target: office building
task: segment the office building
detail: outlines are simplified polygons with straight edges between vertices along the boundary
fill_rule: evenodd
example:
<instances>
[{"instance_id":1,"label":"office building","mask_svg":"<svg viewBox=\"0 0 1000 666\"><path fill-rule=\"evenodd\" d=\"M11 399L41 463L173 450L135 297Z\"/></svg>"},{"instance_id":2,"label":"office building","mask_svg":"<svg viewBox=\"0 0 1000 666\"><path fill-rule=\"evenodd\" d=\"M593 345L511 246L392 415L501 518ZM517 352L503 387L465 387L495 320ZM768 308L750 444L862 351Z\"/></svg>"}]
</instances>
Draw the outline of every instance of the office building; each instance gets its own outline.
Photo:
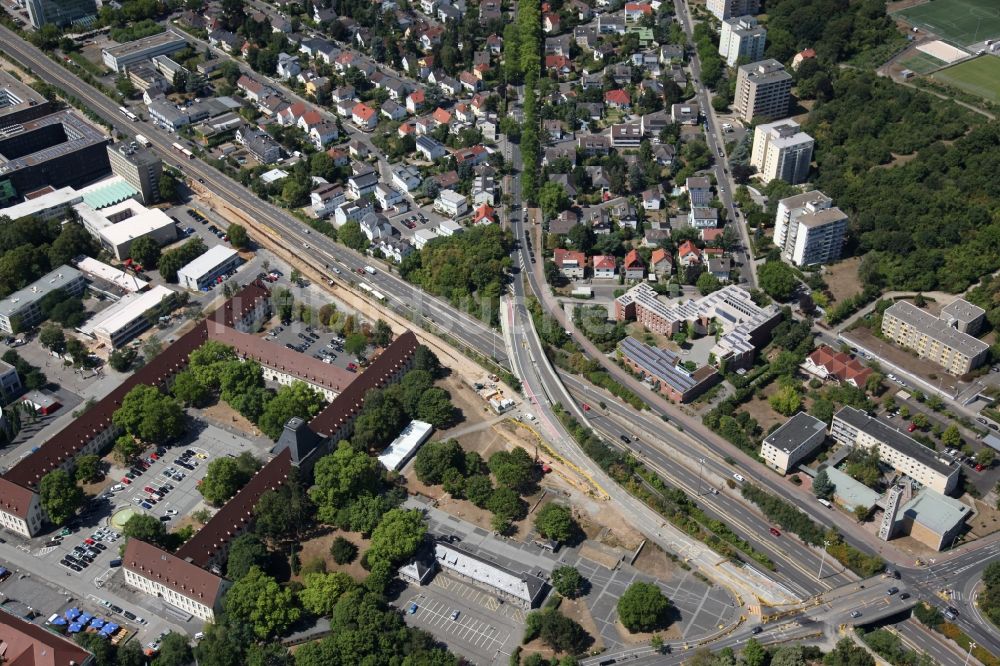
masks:
<instances>
[{"instance_id":1,"label":"office building","mask_svg":"<svg viewBox=\"0 0 1000 666\"><path fill-rule=\"evenodd\" d=\"M147 208L130 198L122 202L96 210L85 202L80 203L73 207L84 226L101 244L110 254L120 261L130 258L131 246L139 238L150 237L160 245L169 244L176 240L177 228L171 217L159 208Z\"/></svg>"},{"instance_id":2,"label":"office building","mask_svg":"<svg viewBox=\"0 0 1000 666\"><path fill-rule=\"evenodd\" d=\"M818 419L800 411L763 440L760 455L766 465L782 474L786 474L811 455L822 445L826 437L826 424Z\"/></svg>"},{"instance_id":3,"label":"office building","mask_svg":"<svg viewBox=\"0 0 1000 666\"><path fill-rule=\"evenodd\" d=\"M619 343L618 350L619 355L632 372L639 374L643 380L649 381L654 389L670 400L680 403L686 403L700 395L720 381L721 377L715 368L706 365L692 371L684 367L679 356L670 350L649 346L631 337L627 337Z\"/></svg>"},{"instance_id":4,"label":"office building","mask_svg":"<svg viewBox=\"0 0 1000 666\"><path fill-rule=\"evenodd\" d=\"M802 183L807 179L811 162L814 143L813 138L801 130L799 124L789 118L772 123L759 125L755 128L751 159L751 166L756 167L764 182L768 183L773 180L780 179L792 184Z\"/></svg>"},{"instance_id":5,"label":"office building","mask_svg":"<svg viewBox=\"0 0 1000 666\"><path fill-rule=\"evenodd\" d=\"M132 537L127 541L122 558L125 584L150 596L159 598L177 608L206 622L214 621L216 613L220 611L223 596L230 583L223 578L154 545Z\"/></svg>"},{"instance_id":6,"label":"office building","mask_svg":"<svg viewBox=\"0 0 1000 666\"><path fill-rule=\"evenodd\" d=\"M707 10L722 21L735 16L739 16L757 14L760 9L760 0L707 0L706 5Z\"/></svg>"},{"instance_id":7,"label":"office building","mask_svg":"<svg viewBox=\"0 0 1000 666\"><path fill-rule=\"evenodd\" d=\"M27 0L27 8L31 25L37 29L50 23L61 27L85 19L95 17L97 12L95 0Z\"/></svg>"},{"instance_id":8,"label":"office building","mask_svg":"<svg viewBox=\"0 0 1000 666\"><path fill-rule=\"evenodd\" d=\"M53 110L52 103L32 88L5 71L0 71L0 128L29 121L50 114Z\"/></svg>"},{"instance_id":9,"label":"office building","mask_svg":"<svg viewBox=\"0 0 1000 666\"><path fill-rule=\"evenodd\" d=\"M57 290L61 290L70 297L83 293L85 281L81 272L72 267L63 265L28 286L4 298L0 303L0 331L10 334L26 330L41 320L42 315L39 303L47 295Z\"/></svg>"},{"instance_id":10,"label":"office building","mask_svg":"<svg viewBox=\"0 0 1000 666\"><path fill-rule=\"evenodd\" d=\"M749 124L756 118L772 119L784 117L788 114L792 81L791 75L786 72L784 66L773 58L739 66L737 72L736 88L733 109L740 118Z\"/></svg>"},{"instance_id":11,"label":"office building","mask_svg":"<svg viewBox=\"0 0 1000 666\"><path fill-rule=\"evenodd\" d=\"M97 314L78 328L80 332L96 340L108 348L114 349L122 346L150 327L150 323L146 315L148 311L160 305L161 301L175 292L164 286L158 285L148 291L127 294L116 303Z\"/></svg>"},{"instance_id":12,"label":"office building","mask_svg":"<svg viewBox=\"0 0 1000 666\"><path fill-rule=\"evenodd\" d=\"M947 312L943 311L939 318L907 301L898 301L884 311L882 321L882 332L884 336L899 345L917 352L918 356L929 360L955 375L962 375L980 366L988 359L990 345L958 329L960 323L952 314L964 306L954 306ZM976 306L967 304L970 309Z\"/></svg>"},{"instance_id":13,"label":"office building","mask_svg":"<svg viewBox=\"0 0 1000 666\"><path fill-rule=\"evenodd\" d=\"M235 249L218 245L212 247L178 271L178 281L180 285L193 291L198 291L215 283L223 276L233 270L239 265L241 260L238 253Z\"/></svg>"},{"instance_id":14,"label":"office building","mask_svg":"<svg viewBox=\"0 0 1000 666\"><path fill-rule=\"evenodd\" d=\"M139 201L146 205L151 205L159 201L159 181L162 171L162 159L151 149L139 146L134 142L121 142L107 147L110 165L113 173L121 177L139 192Z\"/></svg>"},{"instance_id":15,"label":"office building","mask_svg":"<svg viewBox=\"0 0 1000 666\"><path fill-rule=\"evenodd\" d=\"M763 58L767 31L753 16L746 15L723 20L721 25L719 51L730 67L735 66L740 59L751 63L759 61Z\"/></svg>"},{"instance_id":16,"label":"office building","mask_svg":"<svg viewBox=\"0 0 1000 666\"><path fill-rule=\"evenodd\" d=\"M105 145L111 140L103 131L72 110L64 109L48 115L7 127L0 137L0 181L6 180L21 195L49 186L59 188L67 186L80 187L110 173L110 167Z\"/></svg>"},{"instance_id":17,"label":"office building","mask_svg":"<svg viewBox=\"0 0 1000 666\"><path fill-rule=\"evenodd\" d=\"M735 285L730 285L697 300L690 299L667 305L649 284L644 282L637 285L615 300L615 318L619 321L638 321L651 331L671 337L690 324L698 335L708 335L713 319L718 326L718 337L712 351L720 365L726 364L730 369L749 364L753 359L755 350L770 340L771 331L781 320L781 311L773 303L761 309L754 303L748 291Z\"/></svg>"},{"instance_id":18,"label":"office building","mask_svg":"<svg viewBox=\"0 0 1000 666\"><path fill-rule=\"evenodd\" d=\"M935 550L940 551L953 545L956 538L964 531L967 521L973 514L972 509L961 501L946 496L932 490L924 490L901 508L900 512L903 531L914 539Z\"/></svg>"},{"instance_id":19,"label":"office building","mask_svg":"<svg viewBox=\"0 0 1000 666\"><path fill-rule=\"evenodd\" d=\"M818 191L814 191L785 198L779 202L773 239L775 246L779 248L785 261L800 266L828 263L839 259L848 224L848 218L840 209L832 206L832 199Z\"/></svg>"},{"instance_id":20,"label":"office building","mask_svg":"<svg viewBox=\"0 0 1000 666\"><path fill-rule=\"evenodd\" d=\"M834 415L831 431L832 437L842 444L870 449L877 447L881 462L892 467L898 472L932 490L946 495L955 489L961 475L959 466L952 461L939 458L933 451L902 432L856 408L845 406Z\"/></svg>"},{"instance_id":21,"label":"office building","mask_svg":"<svg viewBox=\"0 0 1000 666\"><path fill-rule=\"evenodd\" d=\"M147 60L160 55L168 55L186 48L188 44L185 38L169 29L164 32L102 49L102 58L105 65L110 69L119 73L124 72L128 66Z\"/></svg>"}]
</instances>

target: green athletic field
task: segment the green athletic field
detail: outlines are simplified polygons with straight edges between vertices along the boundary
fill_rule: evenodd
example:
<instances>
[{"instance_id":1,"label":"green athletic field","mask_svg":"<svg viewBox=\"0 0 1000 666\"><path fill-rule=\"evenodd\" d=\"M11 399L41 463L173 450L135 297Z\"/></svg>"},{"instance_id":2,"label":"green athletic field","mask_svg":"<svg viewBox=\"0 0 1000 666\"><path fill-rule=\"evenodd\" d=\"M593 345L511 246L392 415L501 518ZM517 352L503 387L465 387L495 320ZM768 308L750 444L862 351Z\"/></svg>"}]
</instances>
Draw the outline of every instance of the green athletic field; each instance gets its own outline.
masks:
<instances>
[{"instance_id":1,"label":"green athletic field","mask_svg":"<svg viewBox=\"0 0 1000 666\"><path fill-rule=\"evenodd\" d=\"M945 62L927 54L920 52L916 52L913 56L899 62L900 66L909 69L918 74L927 74L946 65Z\"/></svg>"},{"instance_id":2,"label":"green athletic field","mask_svg":"<svg viewBox=\"0 0 1000 666\"><path fill-rule=\"evenodd\" d=\"M1000 58L993 56L984 55L938 71L931 75L933 78L995 103L1000 103Z\"/></svg>"},{"instance_id":3,"label":"green athletic field","mask_svg":"<svg viewBox=\"0 0 1000 666\"><path fill-rule=\"evenodd\" d=\"M1000 37L1000 4L995 0L930 0L924 4L901 10L894 15L904 18L907 22L936 34L944 40L960 46L966 46L989 39Z\"/></svg>"}]
</instances>

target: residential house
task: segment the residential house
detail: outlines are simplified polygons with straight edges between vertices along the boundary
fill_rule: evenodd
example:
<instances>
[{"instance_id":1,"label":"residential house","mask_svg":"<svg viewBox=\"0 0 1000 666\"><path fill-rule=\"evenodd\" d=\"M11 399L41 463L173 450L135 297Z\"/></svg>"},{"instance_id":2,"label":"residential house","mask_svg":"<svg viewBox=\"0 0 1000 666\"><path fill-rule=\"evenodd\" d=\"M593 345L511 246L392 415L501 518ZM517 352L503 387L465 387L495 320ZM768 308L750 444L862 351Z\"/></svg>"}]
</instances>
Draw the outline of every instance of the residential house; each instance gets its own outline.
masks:
<instances>
[{"instance_id":1,"label":"residential house","mask_svg":"<svg viewBox=\"0 0 1000 666\"><path fill-rule=\"evenodd\" d=\"M556 71L558 75L563 76L570 74L573 70L572 61L569 57L561 55L545 55L545 68L548 70L552 70Z\"/></svg>"},{"instance_id":2,"label":"residential house","mask_svg":"<svg viewBox=\"0 0 1000 666\"><path fill-rule=\"evenodd\" d=\"M414 251L413 245L404 239L395 237L389 237L381 240L377 246L384 256L393 260L399 264L410 254Z\"/></svg>"},{"instance_id":3,"label":"residential house","mask_svg":"<svg viewBox=\"0 0 1000 666\"><path fill-rule=\"evenodd\" d=\"M280 159L282 154L282 147L266 132L245 126L236 130L235 136L236 142L242 145L252 157L262 164L271 164Z\"/></svg>"},{"instance_id":4,"label":"residential house","mask_svg":"<svg viewBox=\"0 0 1000 666\"><path fill-rule=\"evenodd\" d=\"M446 24L450 22L457 23L461 21L463 14L463 12L453 5L447 2L442 2L439 6L437 12L437 18L442 24Z\"/></svg>"},{"instance_id":5,"label":"residential house","mask_svg":"<svg viewBox=\"0 0 1000 666\"><path fill-rule=\"evenodd\" d=\"M236 86L248 100L254 103L258 103L262 97L271 91L262 83L245 74L238 79Z\"/></svg>"},{"instance_id":6,"label":"residential house","mask_svg":"<svg viewBox=\"0 0 1000 666\"><path fill-rule=\"evenodd\" d=\"M553 261L561 274L568 279L573 280L584 279L587 265L587 259L585 254L579 251L556 248L553 255Z\"/></svg>"},{"instance_id":7,"label":"residential house","mask_svg":"<svg viewBox=\"0 0 1000 666\"><path fill-rule=\"evenodd\" d=\"M446 110L440 107L439 107L430 115L436 124L436 126L447 125L451 124L453 120L452 114Z\"/></svg>"},{"instance_id":8,"label":"residential house","mask_svg":"<svg viewBox=\"0 0 1000 666\"><path fill-rule=\"evenodd\" d=\"M338 148L332 147L326 151L328 156L332 159L335 167L342 167L348 165L350 162L349 154Z\"/></svg>"},{"instance_id":9,"label":"residential house","mask_svg":"<svg viewBox=\"0 0 1000 666\"><path fill-rule=\"evenodd\" d=\"M677 260L678 264L686 268L692 266L702 264L702 253L692 241L686 240L677 248Z\"/></svg>"},{"instance_id":10,"label":"residential house","mask_svg":"<svg viewBox=\"0 0 1000 666\"><path fill-rule=\"evenodd\" d=\"M277 113L277 118L280 124L287 127L298 125L299 120L310 108L304 103L300 102L296 102L287 106Z\"/></svg>"},{"instance_id":11,"label":"residential house","mask_svg":"<svg viewBox=\"0 0 1000 666\"><path fill-rule=\"evenodd\" d=\"M670 144L665 144L661 143L653 146L652 151L654 160L662 166L672 166L675 157L676 149Z\"/></svg>"},{"instance_id":12,"label":"residential house","mask_svg":"<svg viewBox=\"0 0 1000 666\"><path fill-rule=\"evenodd\" d=\"M651 17L653 14L653 9L651 5L647 3L625 3L624 15L626 22L637 22L646 17Z\"/></svg>"},{"instance_id":13,"label":"residential house","mask_svg":"<svg viewBox=\"0 0 1000 666\"><path fill-rule=\"evenodd\" d=\"M374 212L374 208L371 199L366 197L353 202L349 202L336 207L334 214L334 227L339 228L348 221L359 221L366 215Z\"/></svg>"},{"instance_id":14,"label":"residential house","mask_svg":"<svg viewBox=\"0 0 1000 666\"><path fill-rule=\"evenodd\" d=\"M361 218L359 222L361 230L369 240L374 243L392 237L395 231L383 215L376 213L368 213Z\"/></svg>"},{"instance_id":15,"label":"residential house","mask_svg":"<svg viewBox=\"0 0 1000 666\"><path fill-rule=\"evenodd\" d=\"M404 107L390 99L382 103L380 110L382 114L389 118L391 120L400 120L406 116L406 111Z\"/></svg>"},{"instance_id":16,"label":"residential house","mask_svg":"<svg viewBox=\"0 0 1000 666\"><path fill-rule=\"evenodd\" d=\"M343 102L354 102L356 93L354 86L348 85L344 85L333 90L331 94L331 100L336 103Z\"/></svg>"},{"instance_id":17,"label":"residential house","mask_svg":"<svg viewBox=\"0 0 1000 666\"><path fill-rule=\"evenodd\" d=\"M489 156L489 151L483 145L479 144L471 147L456 150L453 155L456 167L465 165L476 166L485 162Z\"/></svg>"},{"instance_id":18,"label":"residential house","mask_svg":"<svg viewBox=\"0 0 1000 666\"><path fill-rule=\"evenodd\" d=\"M646 268L636 249L632 249L626 255L623 264L623 271L625 279L630 280L641 280L645 278Z\"/></svg>"},{"instance_id":19,"label":"residential house","mask_svg":"<svg viewBox=\"0 0 1000 666\"><path fill-rule=\"evenodd\" d=\"M638 225L638 214L636 209L629 200L624 198L619 200L607 208L608 213L617 220L619 227L624 228L637 229Z\"/></svg>"},{"instance_id":20,"label":"residential house","mask_svg":"<svg viewBox=\"0 0 1000 666\"><path fill-rule=\"evenodd\" d=\"M336 184L324 183L312 191L310 195L311 208L314 214L319 218L325 218L336 210L336 208L346 202L344 188Z\"/></svg>"},{"instance_id":21,"label":"residential house","mask_svg":"<svg viewBox=\"0 0 1000 666\"><path fill-rule=\"evenodd\" d=\"M706 177L699 176L695 177L687 177L685 184L685 188L688 193L691 207L700 207L707 206L712 202L711 185L711 181Z\"/></svg>"},{"instance_id":22,"label":"residential house","mask_svg":"<svg viewBox=\"0 0 1000 666\"><path fill-rule=\"evenodd\" d=\"M426 160L433 162L448 154L446 147L438 141L429 136L419 136L416 140L416 150L423 155Z\"/></svg>"},{"instance_id":23,"label":"residential house","mask_svg":"<svg viewBox=\"0 0 1000 666\"><path fill-rule=\"evenodd\" d=\"M586 166L585 168L592 185L595 189L604 190L610 193L611 187L610 177L604 166Z\"/></svg>"},{"instance_id":24,"label":"residential house","mask_svg":"<svg viewBox=\"0 0 1000 666\"><path fill-rule=\"evenodd\" d=\"M718 226L718 209L709 207L704 207L694 206L689 213L689 225L697 229L708 228L714 228Z\"/></svg>"},{"instance_id":25,"label":"residential house","mask_svg":"<svg viewBox=\"0 0 1000 666\"><path fill-rule=\"evenodd\" d=\"M370 131L374 130L378 122L378 115L374 109L367 105L362 103L358 103L352 109L351 119L354 124L360 129L364 131Z\"/></svg>"},{"instance_id":26,"label":"residential house","mask_svg":"<svg viewBox=\"0 0 1000 666\"><path fill-rule=\"evenodd\" d=\"M356 200L369 193L373 193L379 181L376 173L370 172L363 175L357 176L351 176L348 180L348 195L352 200Z\"/></svg>"},{"instance_id":27,"label":"residential house","mask_svg":"<svg viewBox=\"0 0 1000 666\"><path fill-rule=\"evenodd\" d=\"M556 235L568 234L571 229L579 224L579 216L572 210L566 210L561 213L555 218L549 222L549 232Z\"/></svg>"},{"instance_id":28,"label":"residential house","mask_svg":"<svg viewBox=\"0 0 1000 666\"><path fill-rule=\"evenodd\" d=\"M728 282L732 266L730 257L724 256L722 257L713 257L708 260L707 268L708 272L722 282Z\"/></svg>"},{"instance_id":29,"label":"residential house","mask_svg":"<svg viewBox=\"0 0 1000 666\"><path fill-rule=\"evenodd\" d=\"M367 159L370 154L370 150L366 144L357 139L354 139L348 143L348 151L350 156L355 159Z\"/></svg>"},{"instance_id":30,"label":"residential house","mask_svg":"<svg viewBox=\"0 0 1000 666\"><path fill-rule=\"evenodd\" d=\"M309 128L309 133L310 139L317 150L323 150L325 146L334 141L339 137L339 132L336 123L325 120Z\"/></svg>"},{"instance_id":31,"label":"residential house","mask_svg":"<svg viewBox=\"0 0 1000 666\"><path fill-rule=\"evenodd\" d=\"M631 105L631 101L629 93L625 90L620 88L607 91L604 96L605 105L609 107L622 110L629 109Z\"/></svg>"},{"instance_id":32,"label":"residential house","mask_svg":"<svg viewBox=\"0 0 1000 666\"><path fill-rule=\"evenodd\" d=\"M440 88L448 95L452 97L457 97L463 89L462 84L457 80L447 75L435 76L435 84Z\"/></svg>"},{"instance_id":33,"label":"residential house","mask_svg":"<svg viewBox=\"0 0 1000 666\"><path fill-rule=\"evenodd\" d=\"M659 47L659 55L661 63L665 65L682 63L684 59L684 48L682 45L674 44L666 44Z\"/></svg>"},{"instance_id":34,"label":"residential house","mask_svg":"<svg viewBox=\"0 0 1000 666\"><path fill-rule=\"evenodd\" d=\"M283 52L278 54L278 59L276 71L278 76L285 80L292 79L300 73L301 69L298 56L289 54Z\"/></svg>"},{"instance_id":35,"label":"residential house","mask_svg":"<svg viewBox=\"0 0 1000 666\"><path fill-rule=\"evenodd\" d=\"M613 34L624 35L626 31L625 19L621 15L613 14L604 14L597 17L597 29L600 34Z\"/></svg>"},{"instance_id":36,"label":"residential house","mask_svg":"<svg viewBox=\"0 0 1000 666\"><path fill-rule=\"evenodd\" d=\"M664 248L657 248L652 251L650 261L650 271L656 275L658 279L671 276L673 265L671 256Z\"/></svg>"},{"instance_id":37,"label":"residential house","mask_svg":"<svg viewBox=\"0 0 1000 666\"><path fill-rule=\"evenodd\" d=\"M574 199L578 196L578 191L570 179L569 174L561 173L551 173L549 176L549 181L560 185L568 197Z\"/></svg>"},{"instance_id":38,"label":"residential house","mask_svg":"<svg viewBox=\"0 0 1000 666\"><path fill-rule=\"evenodd\" d=\"M415 115L421 111L425 103L425 93L421 88L412 92L406 97L405 104L406 110L411 114Z\"/></svg>"},{"instance_id":39,"label":"residential house","mask_svg":"<svg viewBox=\"0 0 1000 666\"><path fill-rule=\"evenodd\" d=\"M452 170L431 176L441 189L453 189L458 186L461 179L459 177L456 170L452 169Z\"/></svg>"},{"instance_id":40,"label":"residential house","mask_svg":"<svg viewBox=\"0 0 1000 666\"><path fill-rule=\"evenodd\" d=\"M614 279L617 275L617 259L612 255L597 255L592 258L593 276L596 279Z\"/></svg>"},{"instance_id":41,"label":"residential house","mask_svg":"<svg viewBox=\"0 0 1000 666\"><path fill-rule=\"evenodd\" d=\"M491 206L489 204L483 203L474 210L472 223L475 225L483 225L492 224L497 221L497 215L495 209Z\"/></svg>"},{"instance_id":42,"label":"residential house","mask_svg":"<svg viewBox=\"0 0 1000 666\"><path fill-rule=\"evenodd\" d=\"M393 168L391 177L393 185L402 191L410 194L421 186L422 180L419 170L415 167L408 165L401 165Z\"/></svg>"},{"instance_id":43,"label":"residential house","mask_svg":"<svg viewBox=\"0 0 1000 666\"><path fill-rule=\"evenodd\" d=\"M611 145L618 149L639 147L644 136L640 123L626 123L622 124L614 124L611 128Z\"/></svg>"},{"instance_id":44,"label":"residential house","mask_svg":"<svg viewBox=\"0 0 1000 666\"><path fill-rule=\"evenodd\" d=\"M224 30L214 30L208 33L208 40L210 45L219 48L228 54L238 50L243 42L242 38L231 32Z\"/></svg>"},{"instance_id":45,"label":"residential house","mask_svg":"<svg viewBox=\"0 0 1000 666\"><path fill-rule=\"evenodd\" d=\"M466 213L468 209L468 203L465 196L450 189L442 189L434 202L434 209L443 214L454 218L462 215Z\"/></svg>"},{"instance_id":46,"label":"residential house","mask_svg":"<svg viewBox=\"0 0 1000 666\"><path fill-rule=\"evenodd\" d=\"M592 10L590 6L582 0L570 0L565 6L570 10L577 13L577 18L582 24L590 20L592 16Z\"/></svg>"},{"instance_id":47,"label":"residential house","mask_svg":"<svg viewBox=\"0 0 1000 666\"><path fill-rule=\"evenodd\" d=\"M574 38L567 34L553 37L547 37L545 40L545 54L566 56L567 58L571 56L570 49Z\"/></svg>"},{"instance_id":48,"label":"residential house","mask_svg":"<svg viewBox=\"0 0 1000 666\"><path fill-rule=\"evenodd\" d=\"M642 205L645 210L659 210L663 204L663 196L659 187L655 187L644 191L642 194Z\"/></svg>"},{"instance_id":49,"label":"residential house","mask_svg":"<svg viewBox=\"0 0 1000 666\"><path fill-rule=\"evenodd\" d=\"M577 147L580 152L586 156L603 155L608 155L611 145L611 141L608 136L601 134L585 134L577 136Z\"/></svg>"},{"instance_id":50,"label":"residential house","mask_svg":"<svg viewBox=\"0 0 1000 666\"><path fill-rule=\"evenodd\" d=\"M388 184L382 183L378 183L374 189L374 196L380 207L383 211L388 210L405 201L404 195L398 190Z\"/></svg>"},{"instance_id":51,"label":"residential house","mask_svg":"<svg viewBox=\"0 0 1000 666\"><path fill-rule=\"evenodd\" d=\"M568 160L571 165L576 165L576 150L572 143L563 143L559 145L544 148L542 163L543 166L549 166L562 159Z\"/></svg>"},{"instance_id":52,"label":"residential house","mask_svg":"<svg viewBox=\"0 0 1000 666\"><path fill-rule=\"evenodd\" d=\"M474 115L478 117L484 117L488 113L487 108L487 103L488 95L481 93L474 95L469 105Z\"/></svg>"},{"instance_id":53,"label":"residential house","mask_svg":"<svg viewBox=\"0 0 1000 666\"><path fill-rule=\"evenodd\" d=\"M478 206L485 204L491 205L495 205L495 181L493 176L483 175L477 175L474 179L471 190L471 194L473 201L473 205Z\"/></svg>"},{"instance_id":54,"label":"residential house","mask_svg":"<svg viewBox=\"0 0 1000 666\"><path fill-rule=\"evenodd\" d=\"M548 34L560 32L561 20L559 14L552 12L543 14L542 23L543 32Z\"/></svg>"},{"instance_id":55,"label":"residential house","mask_svg":"<svg viewBox=\"0 0 1000 666\"><path fill-rule=\"evenodd\" d=\"M465 102L460 102L454 106L454 114L457 121L464 123L471 124L475 122L475 116L470 107Z\"/></svg>"},{"instance_id":56,"label":"residential house","mask_svg":"<svg viewBox=\"0 0 1000 666\"><path fill-rule=\"evenodd\" d=\"M437 237L437 234L432 230L420 228L414 231L412 238L413 243L417 250L423 249L426 244Z\"/></svg>"},{"instance_id":57,"label":"residential house","mask_svg":"<svg viewBox=\"0 0 1000 666\"><path fill-rule=\"evenodd\" d=\"M674 123L685 125L697 125L700 117L700 108L697 102L686 102L671 105L671 118Z\"/></svg>"}]
</instances>

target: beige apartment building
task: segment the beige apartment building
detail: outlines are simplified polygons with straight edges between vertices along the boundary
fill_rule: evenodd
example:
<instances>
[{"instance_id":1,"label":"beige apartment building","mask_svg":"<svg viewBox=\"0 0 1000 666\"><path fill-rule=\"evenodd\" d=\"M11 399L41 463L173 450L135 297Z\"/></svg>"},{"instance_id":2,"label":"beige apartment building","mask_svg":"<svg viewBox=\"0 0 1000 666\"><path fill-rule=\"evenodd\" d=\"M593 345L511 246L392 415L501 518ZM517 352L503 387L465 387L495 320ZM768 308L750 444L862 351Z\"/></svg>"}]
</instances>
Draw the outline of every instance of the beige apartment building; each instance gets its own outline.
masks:
<instances>
[{"instance_id":1,"label":"beige apartment building","mask_svg":"<svg viewBox=\"0 0 1000 666\"><path fill-rule=\"evenodd\" d=\"M801 130L798 123L790 119L759 125L755 129L750 162L752 166L756 167L765 184L778 178L792 184L804 183L809 174L814 144L813 138Z\"/></svg>"},{"instance_id":2,"label":"beige apartment building","mask_svg":"<svg viewBox=\"0 0 1000 666\"><path fill-rule=\"evenodd\" d=\"M737 72L736 91L733 107L739 117L749 124L754 118L776 119L784 117L788 114L792 81L791 75L786 72L784 66L774 59L767 59L738 67Z\"/></svg>"},{"instance_id":3,"label":"beige apartment building","mask_svg":"<svg viewBox=\"0 0 1000 666\"><path fill-rule=\"evenodd\" d=\"M939 318L907 301L899 301L884 311L882 322L882 334L898 345L915 351L922 358L932 361L954 375L965 374L983 364L988 357L989 345L963 331L976 329L974 322L980 322L986 311L959 298L956 302L943 309Z\"/></svg>"}]
</instances>

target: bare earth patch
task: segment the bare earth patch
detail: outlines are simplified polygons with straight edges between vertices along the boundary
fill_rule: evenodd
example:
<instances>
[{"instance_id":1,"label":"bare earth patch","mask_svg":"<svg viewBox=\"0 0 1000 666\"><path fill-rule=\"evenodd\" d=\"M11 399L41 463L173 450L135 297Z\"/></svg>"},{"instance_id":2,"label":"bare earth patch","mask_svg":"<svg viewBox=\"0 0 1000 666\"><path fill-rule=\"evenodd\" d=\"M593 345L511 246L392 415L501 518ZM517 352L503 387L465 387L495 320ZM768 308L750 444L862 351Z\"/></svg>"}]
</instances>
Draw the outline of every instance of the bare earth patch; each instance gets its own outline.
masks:
<instances>
[{"instance_id":1,"label":"bare earth patch","mask_svg":"<svg viewBox=\"0 0 1000 666\"><path fill-rule=\"evenodd\" d=\"M204 408L200 410L200 414L204 419L222 426L226 428L234 428L242 432L255 437L260 436L259 432L251 422L227 404L221 400L215 404Z\"/></svg>"},{"instance_id":2,"label":"bare earth patch","mask_svg":"<svg viewBox=\"0 0 1000 666\"><path fill-rule=\"evenodd\" d=\"M367 572L360 564L361 556L367 549L369 545L369 540L364 538L360 533L334 530L329 533L303 542L299 554L301 564L304 565L317 558L325 560L327 572L343 572L360 581L367 577ZM345 565L336 564L330 555L330 546L337 537L343 537L358 547L358 556L352 563ZM293 580L301 580L301 575L295 575Z\"/></svg>"},{"instance_id":3,"label":"bare earth patch","mask_svg":"<svg viewBox=\"0 0 1000 666\"><path fill-rule=\"evenodd\" d=\"M637 569L660 580L667 580L677 573L678 566L668 558L665 552L657 545L647 542L639 556L633 564Z\"/></svg>"},{"instance_id":4,"label":"bare earth patch","mask_svg":"<svg viewBox=\"0 0 1000 666\"><path fill-rule=\"evenodd\" d=\"M594 640L588 651L591 652L598 652L603 650L604 646L599 631L587 605L582 599L570 600L572 599L564 599L560 605L560 610L564 615L580 624Z\"/></svg>"},{"instance_id":5,"label":"bare earth patch","mask_svg":"<svg viewBox=\"0 0 1000 666\"><path fill-rule=\"evenodd\" d=\"M862 286L857 274L860 261L859 257L847 259L826 267L823 274L823 278L834 301L837 302L854 295L862 291Z\"/></svg>"},{"instance_id":6,"label":"bare earth patch","mask_svg":"<svg viewBox=\"0 0 1000 666\"><path fill-rule=\"evenodd\" d=\"M758 423L762 431L766 433L772 425L784 423L787 419L772 408L767 399L780 388L776 381L765 387L763 394L765 399L760 399L756 396L740 407L742 411L749 413Z\"/></svg>"},{"instance_id":7,"label":"bare earth patch","mask_svg":"<svg viewBox=\"0 0 1000 666\"><path fill-rule=\"evenodd\" d=\"M971 535L981 538L1000 529L1000 511L996 506L974 498L975 510L975 514L969 521Z\"/></svg>"}]
</instances>

